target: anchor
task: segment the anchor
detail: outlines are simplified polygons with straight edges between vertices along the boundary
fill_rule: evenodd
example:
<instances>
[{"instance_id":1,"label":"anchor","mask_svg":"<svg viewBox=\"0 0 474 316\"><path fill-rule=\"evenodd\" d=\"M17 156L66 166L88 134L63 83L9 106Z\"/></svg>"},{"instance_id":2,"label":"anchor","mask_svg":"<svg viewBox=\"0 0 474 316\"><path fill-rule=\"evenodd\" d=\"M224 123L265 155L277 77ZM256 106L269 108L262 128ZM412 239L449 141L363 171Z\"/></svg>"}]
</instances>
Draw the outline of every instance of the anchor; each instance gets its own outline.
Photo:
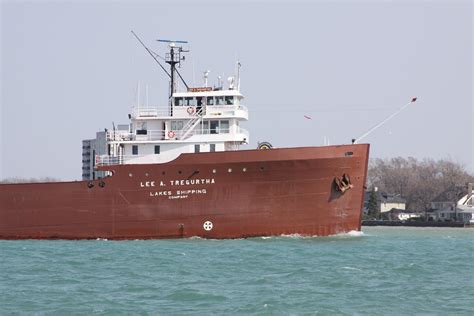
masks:
<instances>
[{"instance_id":1,"label":"anchor","mask_svg":"<svg viewBox=\"0 0 474 316\"><path fill-rule=\"evenodd\" d=\"M334 181L336 190L344 194L347 191L353 188L349 175L348 175L345 173L344 173L341 178L335 177Z\"/></svg>"}]
</instances>

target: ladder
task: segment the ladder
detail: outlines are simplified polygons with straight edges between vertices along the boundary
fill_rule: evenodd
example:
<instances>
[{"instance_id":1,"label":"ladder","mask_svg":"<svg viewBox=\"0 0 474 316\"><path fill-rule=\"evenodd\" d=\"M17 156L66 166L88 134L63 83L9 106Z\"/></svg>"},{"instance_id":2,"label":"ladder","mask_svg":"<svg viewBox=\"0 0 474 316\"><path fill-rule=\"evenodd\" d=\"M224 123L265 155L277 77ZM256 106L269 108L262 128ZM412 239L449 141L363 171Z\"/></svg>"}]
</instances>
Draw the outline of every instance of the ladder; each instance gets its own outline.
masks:
<instances>
[{"instance_id":1,"label":"ladder","mask_svg":"<svg viewBox=\"0 0 474 316\"><path fill-rule=\"evenodd\" d=\"M187 138L187 137L201 121L202 119L204 107L200 107L202 108L192 117L192 119L187 122L183 127L181 135L179 138L181 140Z\"/></svg>"}]
</instances>

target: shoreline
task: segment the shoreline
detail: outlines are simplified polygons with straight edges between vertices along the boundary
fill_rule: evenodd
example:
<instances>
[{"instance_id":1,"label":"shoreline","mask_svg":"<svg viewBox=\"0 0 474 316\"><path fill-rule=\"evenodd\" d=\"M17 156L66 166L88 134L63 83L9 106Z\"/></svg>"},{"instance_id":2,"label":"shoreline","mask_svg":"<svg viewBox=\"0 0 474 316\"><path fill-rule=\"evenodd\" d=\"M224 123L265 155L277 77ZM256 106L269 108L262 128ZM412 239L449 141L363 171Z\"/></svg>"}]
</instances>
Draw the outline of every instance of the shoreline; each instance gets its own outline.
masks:
<instances>
[{"instance_id":1,"label":"shoreline","mask_svg":"<svg viewBox=\"0 0 474 316\"><path fill-rule=\"evenodd\" d=\"M363 220L361 224L363 226L395 226L418 227L441 227L464 228L474 228L474 225L468 223L458 222L445 222L423 221L399 221L377 220Z\"/></svg>"}]
</instances>

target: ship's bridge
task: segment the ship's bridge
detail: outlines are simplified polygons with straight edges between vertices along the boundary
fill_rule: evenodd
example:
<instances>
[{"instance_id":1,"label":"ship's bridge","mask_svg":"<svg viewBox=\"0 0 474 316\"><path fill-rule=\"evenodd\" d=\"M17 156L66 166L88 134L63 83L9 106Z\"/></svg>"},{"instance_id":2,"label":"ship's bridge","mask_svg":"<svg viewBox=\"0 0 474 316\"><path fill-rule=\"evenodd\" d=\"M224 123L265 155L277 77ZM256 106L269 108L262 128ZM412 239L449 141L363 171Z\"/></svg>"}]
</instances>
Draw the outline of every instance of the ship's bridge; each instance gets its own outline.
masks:
<instances>
[{"instance_id":1,"label":"ship's bridge","mask_svg":"<svg viewBox=\"0 0 474 316\"><path fill-rule=\"evenodd\" d=\"M172 101L172 108L171 115L178 117L186 117L195 114L200 115L204 118L223 117L233 118L243 120L248 120L248 110L245 106L241 104L244 97L238 90L212 90L212 88L190 88L188 92L177 92L173 94Z\"/></svg>"},{"instance_id":2,"label":"ship's bridge","mask_svg":"<svg viewBox=\"0 0 474 316\"><path fill-rule=\"evenodd\" d=\"M198 115L204 118L211 118L216 116L234 118L242 120L248 120L248 108L241 103L244 97L238 90L212 90L212 88L190 88L188 92L176 92L171 99L171 108L133 107L131 117L136 120L145 120L156 119L189 118Z\"/></svg>"},{"instance_id":3,"label":"ship's bridge","mask_svg":"<svg viewBox=\"0 0 474 316\"><path fill-rule=\"evenodd\" d=\"M209 70L204 73L204 87L188 87L176 68L176 64L183 60L178 55L177 59L171 58L165 62L170 64L170 97L166 106L162 107L153 107L140 104L140 90L138 86L136 104L129 115L130 122L127 129L118 129L114 128L110 131L106 131L106 154L96 158L97 164L136 163L164 163L174 159L183 153L193 153L238 150L240 145L249 144L249 132L241 127L241 123L247 121L249 117L249 110L242 104L244 97L240 92L240 83L239 76L240 62L237 68L237 77L228 77L228 85L225 89L223 81L218 77L217 87L209 87L207 77ZM177 85L174 79L179 74L187 91L177 91ZM176 47L170 45L170 57L174 56L173 51Z\"/></svg>"}]
</instances>

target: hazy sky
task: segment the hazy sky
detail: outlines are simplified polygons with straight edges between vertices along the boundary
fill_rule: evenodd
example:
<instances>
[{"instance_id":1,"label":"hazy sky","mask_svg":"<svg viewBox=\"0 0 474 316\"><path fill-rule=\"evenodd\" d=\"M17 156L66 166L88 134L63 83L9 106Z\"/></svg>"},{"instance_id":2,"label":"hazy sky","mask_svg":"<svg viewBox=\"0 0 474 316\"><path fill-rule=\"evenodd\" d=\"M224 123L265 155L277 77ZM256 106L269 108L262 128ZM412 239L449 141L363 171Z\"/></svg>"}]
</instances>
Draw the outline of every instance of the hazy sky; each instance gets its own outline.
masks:
<instances>
[{"instance_id":1,"label":"hazy sky","mask_svg":"<svg viewBox=\"0 0 474 316\"><path fill-rule=\"evenodd\" d=\"M242 92L250 112L250 121L244 125L250 132L251 143L247 148L255 148L257 141L269 141L277 147L322 145L325 136L334 144L348 143L417 95L418 101L364 140L371 145L371 157L413 156L417 158L449 158L462 163L474 172L473 81L473 6L471 1L243 1L140 1L1 1L1 133L0 178L49 176L64 179L81 179L82 139L95 137L95 132L116 123L127 123L127 116L134 101L137 79L149 84L150 104L164 106L167 101L168 79L132 36L130 30L135 30L153 50L164 55L165 47L154 40L161 38L189 40L191 52L183 65L182 72L189 82L201 85L201 73L211 69L210 82L215 83L217 75L232 76L237 55L241 62Z\"/></svg>"}]
</instances>

